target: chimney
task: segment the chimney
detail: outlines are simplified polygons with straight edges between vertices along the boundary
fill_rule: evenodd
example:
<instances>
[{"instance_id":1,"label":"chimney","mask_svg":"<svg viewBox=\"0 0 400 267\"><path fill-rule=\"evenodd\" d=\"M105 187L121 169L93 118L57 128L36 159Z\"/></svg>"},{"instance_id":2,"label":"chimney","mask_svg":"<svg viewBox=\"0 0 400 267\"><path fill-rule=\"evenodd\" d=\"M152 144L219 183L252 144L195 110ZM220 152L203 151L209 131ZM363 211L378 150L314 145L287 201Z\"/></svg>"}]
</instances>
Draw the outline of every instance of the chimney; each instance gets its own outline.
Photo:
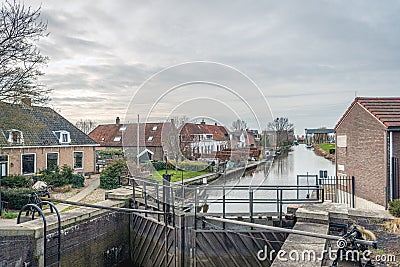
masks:
<instances>
[{"instance_id":1,"label":"chimney","mask_svg":"<svg viewBox=\"0 0 400 267\"><path fill-rule=\"evenodd\" d=\"M218 126L217 122L215 122L215 126Z\"/></svg>"},{"instance_id":2,"label":"chimney","mask_svg":"<svg viewBox=\"0 0 400 267\"><path fill-rule=\"evenodd\" d=\"M120 118L118 117L116 117L116 125L119 125L120 123Z\"/></svg>"},{"instance_id":3,"label":"chimney","mask_svg":"<svg viewBox=\"0 0 400 267\"><path fill-rule=\"evenodd\" d=\"M31 108L31 103L32 105L31 100L30 98L22 98L21 100L22 104L29 108L30 106Z\"/></svg>"},{"instance_id":4,"label":"chimney","mask_svg":"<svg viewBox=\"0 0 400 267\"><path fill-rule=\"evenodd\" d=\"M204 118L201 122L202 125L205 125L206 124L204 120Z\"/></svg>"}]
</instances>

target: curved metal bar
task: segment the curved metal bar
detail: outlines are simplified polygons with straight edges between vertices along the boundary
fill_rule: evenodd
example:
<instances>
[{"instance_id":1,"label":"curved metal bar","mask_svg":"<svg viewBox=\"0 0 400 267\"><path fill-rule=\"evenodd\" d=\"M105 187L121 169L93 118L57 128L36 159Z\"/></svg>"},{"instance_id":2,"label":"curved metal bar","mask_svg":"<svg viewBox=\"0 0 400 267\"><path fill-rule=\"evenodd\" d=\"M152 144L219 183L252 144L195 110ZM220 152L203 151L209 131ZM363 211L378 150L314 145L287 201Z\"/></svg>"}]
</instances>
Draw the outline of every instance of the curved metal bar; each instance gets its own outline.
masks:
<instances>
[{"instance_id":1,"label":"curved metal bar","mask_svg":"<svg viewBox=\"0 0 400 267\"><path fill-rule=\"evenodd\" d=\"M54 208L55 211L57 216L58 222L58 241L58 263L60 263L60 259L61 245L61 220L59 212L57 208L52 202L46 201L42 201L42 204L48 204L50 206L51 210L52 213Z\"/></svg>"},{"instance_id":2,"label":"curved metal bar","mask_svg":"<svg viewBox=\"0 0 400 267\"><path fill-rule=\"evenodd\" d=\"M41 208L34 204L28 204L24 206L23 206L20 211L17 220L17 224L20 224L20 218L23 211L27 209L25 208L34 208L41 216L43 220L44 225L43 229L44 233L43 235L44 245L43 251L44 259L44 266L46 266L46 246L47 238L46 240L47 224L46 219L43 212Z\"/></svg>"}]
</instances>

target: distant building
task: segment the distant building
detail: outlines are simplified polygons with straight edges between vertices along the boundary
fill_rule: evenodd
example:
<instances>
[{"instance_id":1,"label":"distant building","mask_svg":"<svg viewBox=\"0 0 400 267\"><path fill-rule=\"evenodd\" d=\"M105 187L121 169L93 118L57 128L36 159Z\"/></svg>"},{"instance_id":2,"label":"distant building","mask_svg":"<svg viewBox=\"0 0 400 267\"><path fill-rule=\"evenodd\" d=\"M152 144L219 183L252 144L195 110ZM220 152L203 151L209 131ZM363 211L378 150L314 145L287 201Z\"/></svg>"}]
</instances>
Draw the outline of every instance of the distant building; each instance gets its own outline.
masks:
<instances>
[{"instance_id":1,"label":"distant building","mask_svg":"<svg viewBox=\"0 0 400 267\"><path fill-rule=\"evenodd\" d=\"M54 169L65 164L73 168L75 172L90 173L95 171L95 148L97 143L52 109L47 107L32 106L29 100L25 100L23 104L13 104L0 102L0 167L2 176L13 174L31 175L45 169Z\"/></svg>"},{"instance_id":2,"label":"distant building","mask_svg":"<svg viewBox=\"0 0 400 267\"><path fill-rule=\"evenodd\" d=\"M389 200L400 198L399 160L400 154L400 98L360 98L355 99L335 127L336 137L336 172L338 176L346 175L355 177L355 206L358 208L370 208L374 209L381 208L386 208Z\"/></svg>"},{"instance_id":3,"label":"distant building","mask_svg":"<svg viewBox=\"0 0 400 267\"><path fill-rule=\"evenodd\" d=\"M141 162L149 160L163 160L164 154L163 142L166 142L163 138L168 138L170 131L176 130L172 122L138 123L121 124L119 117L117 117L114 124L105 124L99 125L88 135L100 145L98 149L100 150L109 149L125 149L125 153L130 153L131 158L139 158Z\"/></svg>"},{"instance_id":4,"label":"distant building","mask_svg":"<svg viewBox=\"0 0 400 267\"><path fill-rule=\"evenodd\" d=\"M186 158L214 158L217 152L222 150L228 148L229 144L229 134L228 130L224 127L216 124L212 125L206 124L204 120L200 124L190 123L185 123L181 128L179 132L181 147L182 147L181 151Z\"/></svg>"}]
</instances>

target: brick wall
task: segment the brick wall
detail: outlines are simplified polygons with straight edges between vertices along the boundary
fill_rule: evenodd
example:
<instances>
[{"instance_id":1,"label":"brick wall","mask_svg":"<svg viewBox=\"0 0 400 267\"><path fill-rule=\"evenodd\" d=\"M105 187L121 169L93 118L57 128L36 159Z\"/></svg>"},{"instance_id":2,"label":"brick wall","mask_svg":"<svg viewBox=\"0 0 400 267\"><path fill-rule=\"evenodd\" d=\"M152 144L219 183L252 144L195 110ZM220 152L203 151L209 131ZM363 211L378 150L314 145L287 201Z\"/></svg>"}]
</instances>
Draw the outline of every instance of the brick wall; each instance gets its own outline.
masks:
<instances>
[{"instance_id":1,"label":"brick wall","mask_svg":"<svg viewBox=\"0 0 400 267\"><path fill-rule=\"evenodd\" d=\"M9 155L8 166L9 174L21 174L21 155L24 154L34 153L36 156L36 173L46 168L47 153L52 152L57 152L59 155L59 166L66 164L73 167L73 155L74 151L82 151L84 156L83 169L75 169L76 172L95 172L95 151L94 147L78 147L80 146L73 147L65 146L67 147L32 148L28 148L2 149L1 155Z\"/></svg>"},{"instance_id":2,"label":"brick wall","mask_svg":"<svg viewBox=\"0 0 400 267\"><path fill-rule=\"evenodd\" d=\"M97 212L92 209L78 209L82 212L76 212L72 211L61 213L61 219L67 221L63 223L61 237L61 266L120 266L119 264L130 260L130 215L126 213L110 212L101 211ZM16 227L0 228L0 266L27 266L32 267L41 266L43 262L43 223L41 219L31 222L27 222L28 226L21 224L21 228ZM51 231L47 233L48 247L48 255L57 252L54 248L49 247L54 244L55 239L50 239L54 235ZM54 229L54 218L48 218L49 228ZM47 264L51 264L56 257L48 260ZM96 216L95 213L101 213ZM56 215L47 215L47 217ZM31 226L35 230L30 229Z\"/></svg>"},{"instance_id":3,"label":"brick wall","mask_svg":"<svg viewBox=\"0 0 400 267\"><path fill-rule=\"evenodd\" d=\"M387 148L387 136L385 127L374 117L362 107L356 103L336 131L336 136L347 135L347 148L338 147L336 151L336 161L337 175L346 175L355 177L355 194L359 197L378 204L384 206L386 205L386 195L385 191L387 183L387 158L386 154ZM344 165L344 171L339 170L338 165Z\"/></svg>"}]
</instances>

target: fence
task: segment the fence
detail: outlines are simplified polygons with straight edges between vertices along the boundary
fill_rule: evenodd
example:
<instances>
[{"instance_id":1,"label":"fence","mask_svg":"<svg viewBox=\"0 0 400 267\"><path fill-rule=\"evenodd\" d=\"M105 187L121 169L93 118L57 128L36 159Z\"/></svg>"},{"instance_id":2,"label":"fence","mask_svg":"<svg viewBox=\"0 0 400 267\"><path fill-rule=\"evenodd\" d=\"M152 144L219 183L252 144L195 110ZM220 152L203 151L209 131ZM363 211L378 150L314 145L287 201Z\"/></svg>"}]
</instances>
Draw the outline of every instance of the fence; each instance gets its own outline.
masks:
<instances>
[{"instance_id":1,"label":"fence","mask_svg":"<svg viewBox=\"0 0 400 267\"><path fill-rule=\"evenodd\" d=\"M343 203L350 207L355 208L355 178L346 176L330 176L325 178L321 178L316 175L305 174L307 175L297 175L297 184L300 185L306 183L307 185L312 184L318 187L324 189L311 193L318 194L323 191L324 196L316 196L317 198L321 198L325 200L329 200L336 203Z\"/></svg>"},{"instance_id":2,"label":"fence","mask_svg":"<svg viewBox=\"0 0 400 267\"><path fill-rule=\"evenodd\" d=\"M278 218L281 226L284 215L284 210L287 205L291 204L320 203L324 202L324 188L318 185L276 186L193 186L171 185L168 183L160 184L160 181L135 177L131 177L130 182L133 186L133 198L136 202L136 195L139 187L145 210L149 208L150 204L158 210L163 209L174 214L176 209L187 212L192 211L196 218L200 211L207 213L211 205L214 215L225 217L233 214L240 217L248 217L252 223L255 217L259 217L261 215ZM306 192L314 192L310 197ZM197 223L193 226L197 229Z\"/></svg>"}]
</instances>

